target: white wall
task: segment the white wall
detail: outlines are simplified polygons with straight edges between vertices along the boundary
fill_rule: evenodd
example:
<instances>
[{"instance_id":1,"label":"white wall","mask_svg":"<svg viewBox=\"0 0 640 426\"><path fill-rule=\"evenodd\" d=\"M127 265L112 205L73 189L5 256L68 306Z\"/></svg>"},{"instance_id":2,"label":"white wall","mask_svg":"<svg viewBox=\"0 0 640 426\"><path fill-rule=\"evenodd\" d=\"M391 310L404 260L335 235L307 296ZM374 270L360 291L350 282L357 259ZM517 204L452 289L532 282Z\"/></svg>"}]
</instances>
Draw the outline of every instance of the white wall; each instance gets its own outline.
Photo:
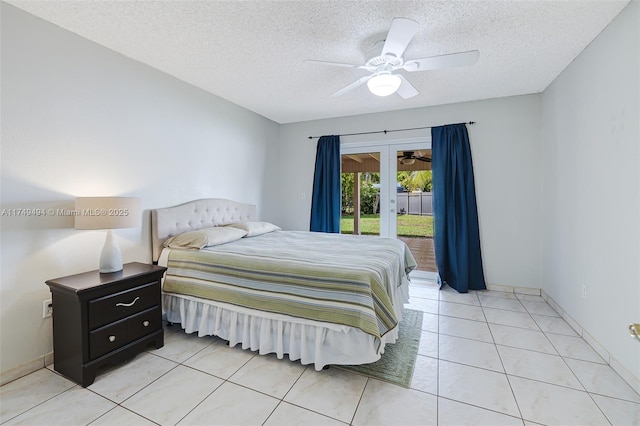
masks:
<instances>
[{"instance_id":1,"label":"white wall","mask_svg":"<svg viewBox=\"0 0 640 426\"><path fill-rule=\"evenodd\" d=\"M634 1L586 48L543 94L543 144L541 154L543 178L543 289L585 329L590 338L606 348L614 358L613 365L618 363L640 379L640 343L629 338L627 325L640 322L640 88L640 2ZM587 299L582 298L582 285L587 286Z\"/></svg>"},{"instance_id":2,"label":"white wall","mask_svg":"<svg viewBox=\"0 0 640 426\"><path fill-rule=\"evenodd\" d=\"M407 128L473 121L478 123L468 127L475 171L481 242L486 279L489 284L540 288L541 243L540 232L541 169L539 140L540 136L540 95L531 95L457 104L281 125L280 154L284 160L280 172L280 205L284 206L276 217L282 227L308 231L316 145L317 139L309 140L307 136L314 136ZM342 138L341 143L368 140L385 140L426 136L430 134L428 130Z\"/></svg>"},{"instance_id":3,"label":"white wall","mask_svg":"<svg viewBox=\"0 0 640 426\"><path fill-rule=\"evenodd\" d=\"M274 161L272 145L277 141L277 124L23 12L1 2L2 36L2 158L1 209L34 208L73 208L74 196L121 195L141 197L143 209L168 206L196 198L223 197L257 204L259 211L266 211L269 176L267 163ZM23 365L28 369L43 363L42 356L52 350L51 319L41 319L42 301L51 297L45 280L96 268L105 235L104 231L75 231L71 217L14 217L4 215L2 219L1 253L0 314L1 339L0 370L5 381ZM150 262L149 213L145 211L143 228L115 231L126 261Z\"/></svg>"}]
</instances>

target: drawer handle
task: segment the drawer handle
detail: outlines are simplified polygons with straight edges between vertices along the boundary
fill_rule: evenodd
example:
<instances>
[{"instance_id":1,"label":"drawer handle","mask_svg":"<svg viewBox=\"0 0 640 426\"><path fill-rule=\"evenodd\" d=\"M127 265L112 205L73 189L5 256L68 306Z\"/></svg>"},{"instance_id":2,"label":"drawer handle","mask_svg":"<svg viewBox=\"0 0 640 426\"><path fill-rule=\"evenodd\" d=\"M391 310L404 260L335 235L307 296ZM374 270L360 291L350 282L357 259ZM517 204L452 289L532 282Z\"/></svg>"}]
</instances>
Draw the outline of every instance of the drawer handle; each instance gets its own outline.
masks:
<instances>
[{"instance_id":1,"label":"drawer handle","mask_svg":"<svg viewBox=\"0 0 640 426\"><path fill-rule=\"evenodd\" d=\"M132 302L127 304L128 303L121 303L121 302L116 304L115 306L131 307L132 306L139 300L139 297L136 297Z\"/></svg>"},{"instance_id":2,"label":"drawer handle","mask_svg":"<svg viewBox=\"0 0 640 426\"><path fill-rule=\"evenodd\" d=\"M144 327L148 327L150 323L148 322L150 321L145 321L147 320L143 321L143 325Z\"/></svg>"},{"instance_id":3,"label":"drawer handle","mask_svg":"<svg viewBox=\"0 0 640 426\"><path fill-rule=\"evenodd\" d=\"M116 338L114 335L110 335L109 337L109 341L112 342L113 342L117 339Z\"/></svg>"}]
</instances>

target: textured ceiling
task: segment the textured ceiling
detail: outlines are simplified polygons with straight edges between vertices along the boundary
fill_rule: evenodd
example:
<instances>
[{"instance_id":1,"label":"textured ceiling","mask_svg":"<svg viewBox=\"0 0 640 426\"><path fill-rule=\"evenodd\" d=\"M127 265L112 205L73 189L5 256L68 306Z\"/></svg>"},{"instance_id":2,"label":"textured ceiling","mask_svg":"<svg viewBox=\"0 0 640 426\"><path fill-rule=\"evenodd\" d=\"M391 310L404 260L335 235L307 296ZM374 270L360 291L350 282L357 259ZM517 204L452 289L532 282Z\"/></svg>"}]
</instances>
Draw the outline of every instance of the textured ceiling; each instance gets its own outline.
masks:
<instances>
[{"instance_id":1,"label":"textured ceiling","mask_svg":"<svg viewBox=\"0 0 640 426\"><path fill-rule=\"evenodd\" d=\"M621 1L305 1L23 1L7 0L11 4L91 40L278 122L283 123L542 92L630 1ZM373 44L384 38L394 17L406 17L419 22L421 27L404 54L405 60L476 49L480 51L480 60L471 67L404 74L421 94L405 101L396 95L382 98L370 94L364 85L340 97L330 97L332 93L367 74L364 70L323 66L303 62L308 59L353 63L362 63Z\"/></svg>"}]
</instances>

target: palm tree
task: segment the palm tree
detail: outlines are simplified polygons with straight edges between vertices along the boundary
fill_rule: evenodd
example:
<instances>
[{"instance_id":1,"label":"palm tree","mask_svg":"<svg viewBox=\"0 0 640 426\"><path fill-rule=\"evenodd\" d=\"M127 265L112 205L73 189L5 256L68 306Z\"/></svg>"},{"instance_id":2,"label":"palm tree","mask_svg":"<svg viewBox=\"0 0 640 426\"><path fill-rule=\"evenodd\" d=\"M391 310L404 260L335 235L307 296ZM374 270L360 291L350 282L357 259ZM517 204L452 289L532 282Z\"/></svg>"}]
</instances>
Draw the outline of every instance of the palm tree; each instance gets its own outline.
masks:
<instances>
[{"instance_id":1,"label":"palm tree","mask_svg":"<svg viewBox=\"0 0 640 426\"><path fill-rule=\"evenodd\" d=\"M424 170L420 171L412 171L405 175L401 180L401 184L409 191L420 190L426 192L430 192L432 184L432 174L431 170Z\"/></svg>"}]
</instances>

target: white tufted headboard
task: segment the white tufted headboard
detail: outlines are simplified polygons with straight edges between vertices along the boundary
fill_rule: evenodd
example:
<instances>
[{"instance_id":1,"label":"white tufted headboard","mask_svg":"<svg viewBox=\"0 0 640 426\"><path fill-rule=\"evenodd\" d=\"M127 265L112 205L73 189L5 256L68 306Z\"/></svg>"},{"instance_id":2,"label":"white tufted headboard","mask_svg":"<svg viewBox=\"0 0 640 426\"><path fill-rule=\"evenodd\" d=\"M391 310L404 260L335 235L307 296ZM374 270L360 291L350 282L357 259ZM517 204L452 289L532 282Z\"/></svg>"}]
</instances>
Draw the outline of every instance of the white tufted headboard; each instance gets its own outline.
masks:
<instances>
[{"instance_id":1,"label":"white tufted headboard","mask_svg":"<svg viewBox=\"0 0 640 426\"><path fill-rule=\"evenodd\" d=\"M244 204L230 200L213 198L215 199L202 199L167 208L151 210L151 226L153 262L157 262L163 247L164 241L173 236L189 231L236 222L248 221L257 219L257 210L255 205Z\"/></svg>"}]
</instances>

